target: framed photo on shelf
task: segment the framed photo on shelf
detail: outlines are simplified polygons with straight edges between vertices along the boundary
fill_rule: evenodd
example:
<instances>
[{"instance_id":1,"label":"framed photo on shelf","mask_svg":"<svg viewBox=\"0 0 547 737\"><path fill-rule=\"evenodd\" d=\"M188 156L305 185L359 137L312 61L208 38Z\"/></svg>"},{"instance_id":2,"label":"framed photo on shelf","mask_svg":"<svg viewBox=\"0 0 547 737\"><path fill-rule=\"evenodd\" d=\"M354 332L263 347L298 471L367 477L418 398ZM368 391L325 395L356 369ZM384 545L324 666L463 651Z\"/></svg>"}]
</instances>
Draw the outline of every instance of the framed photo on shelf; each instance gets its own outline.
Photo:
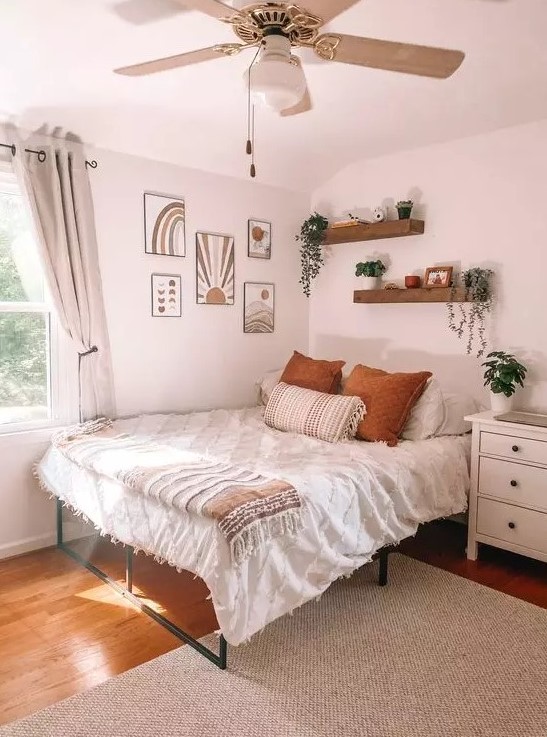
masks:
<instances>
[{"instance_id":1,"label":"framed photo on shelf","mask_svg":"<svg viewBox=\"0 0 547 737\"><path fill-rule=\"evenodd\" d=\"M271 234L272 228L271 223L253 219L249 219L248 224L248 257L254 258L271 259Z\"/></svg>"},{"instance_id":2,"label":"framed photo on shelf","mask_svg":"<svg viewBox=\"0 0 547 737\"><path fill-rule=\"evenodd\" d=\"M152 273L151 280L152 317L181 317L181 276L173 274L166 274Z\"/></svg>"},{"instance_id":3,"label":"framed photo on shelf","mask_svg":"<svg viewBox=\"0 0 547 737\"><path fill-rule=\"evenodd\" d=\"M453 269L453 266L434 266L426 269L424 280L424 286L429 288L434 287L448 287L451 285Z\"/></svg>"},{"instance_id":4,"label":"framed photo on shelf","mask_svg":"<svg viewBox=\"0 0 547 737\"><path fill-rule=\"evenodd\" d=\"M271 283L266 283L244 282L244 323L243 327L244 333L274 333L274 311L275 285Z\"/></svg>"}]
</instances>

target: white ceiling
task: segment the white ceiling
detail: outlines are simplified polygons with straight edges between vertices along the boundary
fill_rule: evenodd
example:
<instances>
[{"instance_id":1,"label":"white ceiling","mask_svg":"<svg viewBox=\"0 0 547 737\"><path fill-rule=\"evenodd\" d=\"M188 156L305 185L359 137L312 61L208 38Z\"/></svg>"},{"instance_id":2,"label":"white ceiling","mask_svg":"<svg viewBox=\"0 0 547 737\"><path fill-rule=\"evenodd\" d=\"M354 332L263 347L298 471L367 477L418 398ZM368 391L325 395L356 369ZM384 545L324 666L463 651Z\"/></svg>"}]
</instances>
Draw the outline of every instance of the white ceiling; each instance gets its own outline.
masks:
<instances>
[{"instance_id":1,"label":"white ceiling","mask_svg":"<svg viewBox=\"0 0 547 737\"><path fill-rule=\"evenodd\" d=\"M468 54L461 69L449 80L439 81L321 61L304 64L315 106L313 112L287 119L265 110L258 111L256 127L258 180L295 189L310 190L353 160L446 140L547 117L547 0L363 0L332 23L331 29L354 34L461 49ZM247 177L244 71L254 52L143 78L127 78L112 74L112 68L236 39L228 26L196 12L186 12L143 25L123 19L114 7L121 0L0 0L0 19L3 31L0 47L0 114L26 128L60 126L89 142L100 146L241 177ZM135 12L156 0L126 0L122 8ZM158 0L160 10L169 0Z\"/></svg>"}]
</instances>

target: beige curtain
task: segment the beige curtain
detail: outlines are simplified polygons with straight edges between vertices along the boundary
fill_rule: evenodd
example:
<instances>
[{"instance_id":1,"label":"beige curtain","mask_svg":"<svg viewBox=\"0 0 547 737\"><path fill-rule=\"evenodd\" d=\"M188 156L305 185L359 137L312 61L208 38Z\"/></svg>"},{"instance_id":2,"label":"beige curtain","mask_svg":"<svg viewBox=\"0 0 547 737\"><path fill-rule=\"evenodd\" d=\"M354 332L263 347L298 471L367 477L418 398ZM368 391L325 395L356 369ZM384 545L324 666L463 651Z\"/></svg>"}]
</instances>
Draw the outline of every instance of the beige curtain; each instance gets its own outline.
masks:
<instances>
[{"instance_id":1,"label":"beige curtain","mask_svg":"<svg viewBox=\"0 0 547 737\"><path fill-rule=\"evenodd\" d=\"M62 147L34 147L27 144L27 148L42 148L46 153L46 161L40 162L35 154L25 152L21 145L16 156L18 174L32 214L47 281L61 324L72 340L79 355L80 419L85 420L103 416L112 417L116 414L110 348L102 292L92 197L84 159Z\"/></svg>"}]
</instances>

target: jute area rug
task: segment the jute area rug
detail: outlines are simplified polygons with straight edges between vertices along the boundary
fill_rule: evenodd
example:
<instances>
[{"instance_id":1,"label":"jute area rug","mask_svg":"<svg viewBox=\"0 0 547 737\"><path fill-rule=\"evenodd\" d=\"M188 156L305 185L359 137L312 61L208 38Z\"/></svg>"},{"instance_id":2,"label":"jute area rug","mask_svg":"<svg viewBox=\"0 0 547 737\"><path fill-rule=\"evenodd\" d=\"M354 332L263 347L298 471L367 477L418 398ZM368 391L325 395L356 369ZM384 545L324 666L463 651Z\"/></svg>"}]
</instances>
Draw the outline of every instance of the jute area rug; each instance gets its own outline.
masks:
<instances>
[{"instance_id":1,"label":"jute area rug","mask_svg":"<svg viewBox=\"0 0 547 737\"><path fill-rule=\"evenodd\" d=\"M338 737L476 737L547 737L547 611L400 555L391 556L389 585L383 589L376 585L377 564L368 565L349 579L336 582L321 599L270 625L248 645L229 650L229 670L223 673L185 646L21 721L0 729L0 737Z\"/></svg>"}]
</instances>

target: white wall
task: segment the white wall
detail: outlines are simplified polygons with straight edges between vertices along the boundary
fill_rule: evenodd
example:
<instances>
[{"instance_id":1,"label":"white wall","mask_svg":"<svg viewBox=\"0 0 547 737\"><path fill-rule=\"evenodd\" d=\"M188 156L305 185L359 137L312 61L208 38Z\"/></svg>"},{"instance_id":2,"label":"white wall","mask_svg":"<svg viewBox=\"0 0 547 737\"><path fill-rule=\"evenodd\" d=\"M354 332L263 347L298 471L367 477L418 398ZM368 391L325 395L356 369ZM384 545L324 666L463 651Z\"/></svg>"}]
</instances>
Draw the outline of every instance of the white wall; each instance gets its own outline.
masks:
<instances>
[{"instance_id":1,"label":"white wall","mask_svg":"<svg viewBox=\"0 0 547 737\"><path fill-rule=\"evenodd\" d=\"M547 120L466 139L356 163L343 170L313 193L313 207L327 216L337 216L349 212L367 215L367 207L411 197L417 204L413 215L426 219L426 233L421 236L330 247L327 263L314 287L310 313L310 352L318 357L347 359L349 367L357 362L399 370L431 369L448 389L469 391L484 402L486 394L482 387L480 361L465 354L465 344L448 330L445 305L354 305L351 298L359 280L354 276L355 263L377 256L390 265L384 280L401 282L406 274L422 274L427 266L453 264L457 270L478 266L495 269L497 301L489 336L491 346L516 353L530 368L528 388L517 395L518 406L547 410L547 330L545 326L545 298L547 267Z\"/></svg>"},{"instance_id":2,"label":"white wall","mask_svg":"<svg viewBox=\"0 0 547 737\"><path fill-rule=\"evenodd\" d=\"M113 358L119 416L142 412L173 411L250 405L255 402L254 382L265 371L282 366L294 349L308 351L308 303L300 293L298 248L293 237L309 210L309 198L305 195L135 157L104 150L88 150L88 158L96 158L100 166L89 172L94 200L104 292ZM0 558L54 543L54 507L32 477L32 464L41 457L47 446L47 433L40 432L0 437L1 483ZM195 230L234 234L236 291L234 306L196 305L195 300ZM187 210L187 257L183 258L145 255L143 239L143 190L184 196ZM243 333L243 281L275 282L275 333L270 335L248 335ZM150 276L152 272L181 274L183 291L182 318L151 318ZM272 260L247 258L247 221L249 217L272 221Z\"/></svg>"}]
</instances>

